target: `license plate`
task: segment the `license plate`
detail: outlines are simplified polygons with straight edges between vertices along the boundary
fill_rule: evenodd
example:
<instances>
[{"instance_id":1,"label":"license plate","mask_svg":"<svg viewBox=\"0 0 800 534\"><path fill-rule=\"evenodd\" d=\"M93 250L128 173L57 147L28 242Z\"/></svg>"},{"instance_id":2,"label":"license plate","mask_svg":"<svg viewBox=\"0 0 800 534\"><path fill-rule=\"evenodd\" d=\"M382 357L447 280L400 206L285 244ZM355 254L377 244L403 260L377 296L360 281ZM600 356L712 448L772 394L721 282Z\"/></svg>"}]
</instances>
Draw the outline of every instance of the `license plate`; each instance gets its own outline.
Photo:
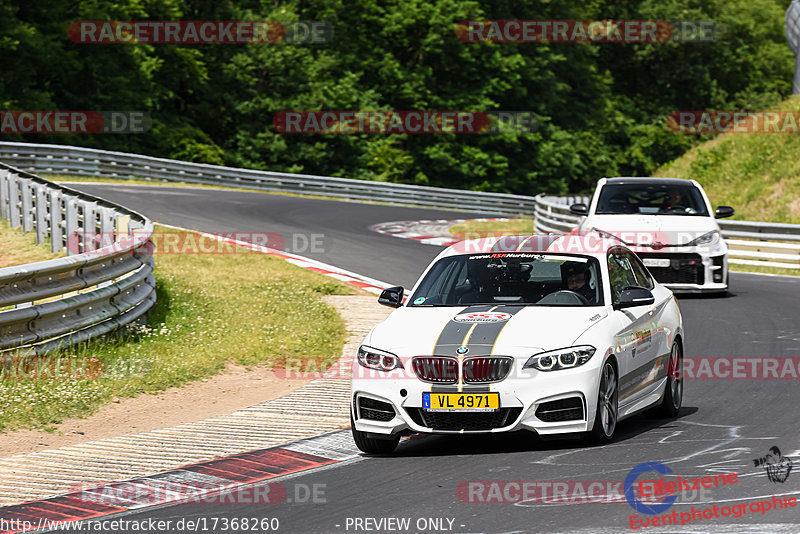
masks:
<instances>
[{"instance_id":1,"label":"license plate","mask_svg":"<svg viewBox=\"0 0 800 534\"><path fill-rule=\"evenodd\" d=\"M425 392L423 395L423 408L429 411L449 412L456 411L481 412L496 411L500 409L499 393L445 393Z\"/></svg>"},{"instance_id":2,"label":"license plate","mask_svg":"<svg viewBox=\"0 0 800 534\"><path fill-rule=\"evenodd\" d=\"M670 267L670 259L666 258L644 258L643 261L644 265L648 267Z\"/></svg>"}]
</instances>

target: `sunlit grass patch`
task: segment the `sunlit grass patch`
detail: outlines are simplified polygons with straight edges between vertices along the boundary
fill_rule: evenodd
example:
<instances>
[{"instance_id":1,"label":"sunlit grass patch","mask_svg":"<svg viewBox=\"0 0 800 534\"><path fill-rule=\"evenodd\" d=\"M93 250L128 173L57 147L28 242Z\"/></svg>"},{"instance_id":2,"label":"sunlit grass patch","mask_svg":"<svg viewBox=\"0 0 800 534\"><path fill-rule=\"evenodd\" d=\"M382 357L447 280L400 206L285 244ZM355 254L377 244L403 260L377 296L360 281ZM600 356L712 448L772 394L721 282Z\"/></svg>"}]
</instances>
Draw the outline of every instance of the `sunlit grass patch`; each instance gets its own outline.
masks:
<instances>
[{"instance_id":1,"label":"sunlit grass patch","mask_svg":"<svg viewBox=\"0 0 800 534\"><path fill-rule=\"evenodd\" d=\"M458 224L450 227L449 232L455 236L466 239L473 239L481 237L488 237L508 235L528 235L533 233L533 219L510 219L506 221L470 221Z\"/></svg>"},{"instance_id":2,"label":"sunlit grass patch","mask_svg":"<svg viewBox=\"0 0 800 534\"><path fill-rule=\"evenodd\" d=\"M8 220L4 219L0 219L0 268L19 265L52 259L64 256L64 253L51 253L49 246L41 246L36 244L36 236L35 232L22 232L20 228L11 228Z\"/></svg>"},{"instance_id":3,"label":"sunlit grass patch","mask_svg":"<svg viewBox=\"0 0 800 534\"><path fill-rule=\"evenodd\" d=\"M782 275L800 277L800 269L794 269L774 267L764 266L758 266L734 264L729 264L729 270L732 271L758 273Z\"/></svg>"}]
</instances>

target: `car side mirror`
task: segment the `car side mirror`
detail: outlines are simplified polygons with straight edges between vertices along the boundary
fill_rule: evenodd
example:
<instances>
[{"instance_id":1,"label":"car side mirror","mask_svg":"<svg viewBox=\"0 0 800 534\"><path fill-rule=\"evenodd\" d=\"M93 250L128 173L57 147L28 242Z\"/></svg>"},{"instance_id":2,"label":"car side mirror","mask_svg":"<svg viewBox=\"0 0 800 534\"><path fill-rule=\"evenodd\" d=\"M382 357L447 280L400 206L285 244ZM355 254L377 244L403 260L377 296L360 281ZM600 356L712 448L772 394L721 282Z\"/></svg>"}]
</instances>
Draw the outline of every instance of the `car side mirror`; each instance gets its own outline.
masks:
<instances>
[{"instance_id":1,"label":"car side mirror","mask_svg":"<svg viewBox=\"0 0 800 534\"><path fill-rule=\"evenodd\" d=\"M715 218L719 219L733 216L735 212L734 208L727 206L718 206L715 211Z\"/></svg>"},{"instance_id":2,"label":"car side mirror","mask_svg":"<svg viewBox=\"0 0 800 534\"><path fill-rule=\"evenodd\" d=\"M621 292L618 301L614 303L613 307L618 310L620 309L653 304L655 300L651 291L645 288L634 286L626 286Z\"/></svg>"},{"instance_id":3,"label":"car side mirror","mask_svg":"<svg viewBox=\"0 0 800 534\"><path fill-rule=\"evenodd\" d=\"M569 209L572 214L584 216L588 214L588 206L584 203L577 203L571 205Z\"/></svg>"},{"instance_id":4,"label":"car side mirror","mask_svg":"<svg viewBox=\"0 0 800 534\"><path fill-rule=\"evenodd\" d=\"M383 290L378 299L379 304L395 308L401 307L403 303L404 289L402 286L394 286Z\"/></svg>"}]
</instances>

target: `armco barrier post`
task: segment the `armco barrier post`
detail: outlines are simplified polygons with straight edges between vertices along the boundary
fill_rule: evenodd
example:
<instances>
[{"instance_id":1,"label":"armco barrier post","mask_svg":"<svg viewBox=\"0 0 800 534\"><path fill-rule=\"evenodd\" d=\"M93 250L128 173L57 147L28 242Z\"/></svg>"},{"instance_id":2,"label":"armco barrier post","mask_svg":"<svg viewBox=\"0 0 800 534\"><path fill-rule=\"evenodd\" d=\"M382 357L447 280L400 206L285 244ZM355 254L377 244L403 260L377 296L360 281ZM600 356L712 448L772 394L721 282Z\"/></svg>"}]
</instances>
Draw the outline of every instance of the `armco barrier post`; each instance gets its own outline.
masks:
<instances>
[{"instance_id":1,"label":"armco barrier post","mask_svg":"<svg viewBox=\"0 0 800 534\"><path fill-rule=\"evenodd\" d=\"M35 191L36 191L35 200L35 226L38 245L44 245L47 234L48 223L47 202L47 191L45 186L41 185L37 185Z\"/></svg>"},{"instance_id":2,"label":"armco barrier post","mask_svg":"<svg viewBox=\"0 0 800 534\"><path fill-rule=\"evenodd\" d=\"M4 219L8 219L9 215L8 203L9 199L9 189L8 178L9 172L5 169L0 169L0 216Z\"/></svg>"},{"instance_id":3,"label":"armco barrier post","mask_svg":"<svg viewBox=\"0 0 800 534\"><path fill-rule=\"evenodd\" d=\"M65 235L68 244L69 240L74 238L79 230L78 215L78 202L76 198L70 195L64 195L65 211ZM70 255L76 254L81 251L73 250L74 247L67 246L67 254Z\"/></svg>"},{"instance_id":4,"label":"armco barrier post","mask_svg":"<svg viewBox=\"0 0 800 534\"><path fill-rule=\"evenodd\" d=\"M82 235L83 249L86 252L95 250L95 234L97 233L96 220L96 212L97 204L92 202L83 202L83 231Z\"/></svg>"},{"instance_id":5,"label":"armco barrier post","mask_svg":"<svg viewBox=\"0 0 800 534\"><path fill-rule=\"evenodd\" d=\"M16 228L20 226L20 209L21 207L19 199L20 195L19 190L20 185L18 176L11 174L9 177L9 200L8 204L9 210L9 221L11 228Z\"/></svg>"},{"instance_id":6,"label":"armco barrier post","mask_svg":"<svg viewBox=\"0 0 800 534\"><path fill-rule=\"evenodd\" d=\"M99 207L100 217L100 230L103 237L100 247L112 244L114 241L113 234L115 231L115 214L113 209L105 207Z\"/></svg>"},{"instance_id":7,"label":"armco barrier post","mask_svg":"<svg viewBox=\"0 0 800 534\"><path fill-rule=\"evenodd\" d=\"M50 222L51 252L55 253L61 250L64 245L63 235L64 223L62 208L62 195L60 191L56 190L51 190L49 194L49 199L50 211L49 209Z\"/></svg>"},{"instance_id":8,"label":"armco barrier post","mask_svg":"<svg viewBox=\"0 0 800 534\"><path fill-rule=\"evenodd\" d=\"M23 232L28 232L32 230L34 226L33 219L34 212L33 211L32 184L30 180L21 180L22 223L22 228Z\"/></svg>"}]
</instances>

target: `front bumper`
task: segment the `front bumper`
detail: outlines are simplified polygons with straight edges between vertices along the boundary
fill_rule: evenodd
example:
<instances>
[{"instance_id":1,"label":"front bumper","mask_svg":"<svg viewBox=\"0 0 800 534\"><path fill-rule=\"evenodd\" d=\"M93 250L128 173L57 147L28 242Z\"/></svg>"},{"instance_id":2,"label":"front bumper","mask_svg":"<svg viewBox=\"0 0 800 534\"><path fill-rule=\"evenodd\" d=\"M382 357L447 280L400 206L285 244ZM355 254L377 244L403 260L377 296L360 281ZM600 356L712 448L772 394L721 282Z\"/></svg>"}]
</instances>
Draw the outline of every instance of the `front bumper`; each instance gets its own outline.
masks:
<instances>
[{"instance_id":1,"label":"front bumper","mask_svg":"<svg viewBox=\"0 0 800 534\"><path fill-rule=\"evenodd\" d=\"M726 291L728 287L728 259L727 254L712 255L699 252L646 252L638 253L650 272L658 282L675 292L709 293Z\"/></svg>"},{"instance_id":2,"label":"front bumper","mask_svg":"<svg viewBox=\"0 0 800 534\"><path fill-rule=\"evenodd\" d=\"M356 430L379 436L406 433L479 434L530 430L542 435L588 431L594 421L599 381L598 360L577 368L548 372L520 368L524 362L517 360L510 376L503 381L479 386L461 385L461 392L498 392L500 400L500 412L432 412L422 409L422 392L459 392L459 386L433 385L405 375L399 370L393 372L397 377L369 378L354 378L351 392L351 408ZM383 416L362 408L366 406L380 406L371 401L378 401L391 406L394 416L387 420L376 420L375 417L388 418L391 414ZM365 402L362 398L373 399Z\"/></svg>"}]
</instances>

